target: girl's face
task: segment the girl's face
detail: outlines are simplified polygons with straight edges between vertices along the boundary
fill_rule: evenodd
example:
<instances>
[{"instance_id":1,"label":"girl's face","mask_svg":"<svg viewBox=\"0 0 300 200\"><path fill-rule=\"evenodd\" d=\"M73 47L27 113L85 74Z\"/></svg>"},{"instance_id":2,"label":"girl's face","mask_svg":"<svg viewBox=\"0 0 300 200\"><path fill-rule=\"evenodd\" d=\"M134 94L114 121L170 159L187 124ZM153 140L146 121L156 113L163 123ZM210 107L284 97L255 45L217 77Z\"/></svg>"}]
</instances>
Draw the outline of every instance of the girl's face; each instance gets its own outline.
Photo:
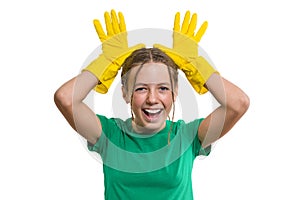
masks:
<instances>
[{"instance_id":1,"label":"girl's face","mask_svg":"<svg viewBox=\"0 0 300 200\"><path fill-rule=\"evenodd\" d=\"M171 110L173 102L172 95L172 88L174 88L174 102L176 97L177 91L177 87L171 85L169 72L167 66L161 63L145 63L142 67L138 73L137 72L140 66L132 68L130 74L128 84L128 92L125 92L123 87L123 95L127 103L131 102L132 110L134 114L133 127L137 132L144 133L152 133L157 132L161 130L165 127L165 122ZM130 98L132 93L132 99Z\"/></svg>"}]
</instances>

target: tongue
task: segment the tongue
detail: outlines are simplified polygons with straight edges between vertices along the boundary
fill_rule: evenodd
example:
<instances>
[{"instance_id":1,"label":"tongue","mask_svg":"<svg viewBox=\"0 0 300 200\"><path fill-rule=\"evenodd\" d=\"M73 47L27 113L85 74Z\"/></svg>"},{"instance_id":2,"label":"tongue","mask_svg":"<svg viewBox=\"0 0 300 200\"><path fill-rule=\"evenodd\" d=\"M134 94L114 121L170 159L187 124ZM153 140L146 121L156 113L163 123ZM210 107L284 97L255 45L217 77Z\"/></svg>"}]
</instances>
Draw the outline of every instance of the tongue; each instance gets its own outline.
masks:
<instances>
[{"instance_id":1,"label":"tongue","mask_svg":"<svg viewBox=\"0 0 300 200\"><path fill-rule=\"evenodd\" d=\"M159 114L160 113L148 113L148 116L155 116Z\"/></svg>"}]
</instances>

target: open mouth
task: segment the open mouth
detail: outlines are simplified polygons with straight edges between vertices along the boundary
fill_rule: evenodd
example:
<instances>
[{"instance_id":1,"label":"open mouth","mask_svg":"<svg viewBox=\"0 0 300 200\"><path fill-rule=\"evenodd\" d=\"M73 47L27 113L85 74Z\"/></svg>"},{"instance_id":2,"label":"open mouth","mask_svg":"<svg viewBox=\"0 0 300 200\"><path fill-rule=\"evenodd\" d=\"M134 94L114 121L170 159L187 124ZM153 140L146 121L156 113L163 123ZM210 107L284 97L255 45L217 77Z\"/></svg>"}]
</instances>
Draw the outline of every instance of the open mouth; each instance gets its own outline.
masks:
<instances>
[{"instance_id":1,"label":"open mouth","mask_svg":"<svg viewBox=\"0 0 300 200\"><path fill-rule=\"evenodd\" d=\"M142 110L146 117L148 121L153 121L159 118L160 114L162 113L163 109L142 109Z\"/></svg>"}]
</instances>

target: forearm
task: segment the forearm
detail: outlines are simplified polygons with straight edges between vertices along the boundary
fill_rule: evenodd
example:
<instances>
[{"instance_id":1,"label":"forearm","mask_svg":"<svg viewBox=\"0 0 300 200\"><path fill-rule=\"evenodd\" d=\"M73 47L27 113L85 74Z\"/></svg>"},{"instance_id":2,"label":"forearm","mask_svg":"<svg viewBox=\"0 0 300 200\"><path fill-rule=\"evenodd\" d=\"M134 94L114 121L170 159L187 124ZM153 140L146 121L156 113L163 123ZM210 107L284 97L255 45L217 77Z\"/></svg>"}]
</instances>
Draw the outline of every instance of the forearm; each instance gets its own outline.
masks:
<instances>
[{"instance_id":1,"label":"forearm","mask_svg":"<svg viewBox=\"0 0 300 200\"><path fill-rule=\"evenodd\" d=\"M238 87L224 78L219 75L215 73L210 76L205 85L210 92L214 97L220 104L220 106L226 108L226 110L230 110L240 114L244 113L247 109L249 105L249 99L247 95Z\"/></svg>"},{"instance_id":2,"label":"forearm","mask_svg":"<svg viewBox=\"0 0 300 200\"><path fill-rule=\"evenodd\" d=\"M238 121L244 114L247 110L249 106L249 99L247 95L239 88L235 85L223 78L217 74L213 74L206 83L207 88L217 101L219 102L220 106L215 109L210 115L206 117L199 127L199 138L201 141L203 146L207 146L220 138L226 134Z\"/></svg>"},{"instance_id":3,"label":"forearm","mask_svg":"<svg viewBox=\"0 0 300 200\"><path fill-rule=\"evenodd\" d=\"M71 127L85 138L92 143L95 143L95 140L100 136L101 128L100 123L95 114L83 101L89 93L95 86L98 82L98 80L95 76L88 72L83 72L76 77L75 77L64 84L57 90L54 96L55 103L60 111L71 126Z\"/></svg>"}]
</instances>

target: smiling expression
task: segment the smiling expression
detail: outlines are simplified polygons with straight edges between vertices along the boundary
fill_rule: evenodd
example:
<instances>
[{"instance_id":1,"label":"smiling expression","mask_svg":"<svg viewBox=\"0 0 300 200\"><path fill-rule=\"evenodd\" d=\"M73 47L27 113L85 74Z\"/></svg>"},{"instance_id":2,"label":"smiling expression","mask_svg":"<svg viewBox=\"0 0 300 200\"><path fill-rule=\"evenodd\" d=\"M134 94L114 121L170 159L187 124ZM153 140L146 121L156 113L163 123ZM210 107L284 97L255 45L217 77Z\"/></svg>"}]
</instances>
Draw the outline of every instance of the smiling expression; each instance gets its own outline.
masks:
<instances>
[{"instance_id":1,"label":"smiling expression","mask_svg":"<svg viewBox=\"0 0 300 200\"><path fill-rule=\"evenodd\" d=\"M146 63L142 66L132 67L129 78L128 87L133 92L125 92L123 87L123 96L126 102L129 103L131 102L131 108L134 115L134 119L132 124L135 131L141 133L152 133L157 132L161 130L165 127L166 120L172 108L173 103L172 88L174 88L174 102L176 97L177 92L177 86L171 86L170 76L171 76L166 65L161 63L157 63L149 62L151 63Z\"/></svg>"}]
</instances>

